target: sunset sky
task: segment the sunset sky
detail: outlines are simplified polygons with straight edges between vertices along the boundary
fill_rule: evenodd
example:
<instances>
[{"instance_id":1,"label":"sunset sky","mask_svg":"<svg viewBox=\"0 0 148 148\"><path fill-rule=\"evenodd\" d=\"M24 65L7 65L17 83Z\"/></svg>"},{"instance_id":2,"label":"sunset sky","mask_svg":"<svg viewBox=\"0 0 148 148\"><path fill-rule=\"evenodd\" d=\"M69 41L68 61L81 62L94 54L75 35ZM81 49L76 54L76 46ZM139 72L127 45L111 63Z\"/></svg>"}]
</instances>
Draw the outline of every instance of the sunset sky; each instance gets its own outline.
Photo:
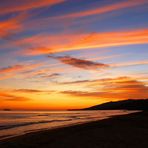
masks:
<instances>
[{"instance_id":1,"label":"sunset sky","mask_svg":"<svg viewBox=\"0 0 148 148\"><path fill-rule=\"evenodd\" d=\"M35 110L70 109L82 108L110 101L129 99L139 99L148 98L148 0L0 0L0 109L10 108L11 109Z\"/></svg>"}]
</instances>

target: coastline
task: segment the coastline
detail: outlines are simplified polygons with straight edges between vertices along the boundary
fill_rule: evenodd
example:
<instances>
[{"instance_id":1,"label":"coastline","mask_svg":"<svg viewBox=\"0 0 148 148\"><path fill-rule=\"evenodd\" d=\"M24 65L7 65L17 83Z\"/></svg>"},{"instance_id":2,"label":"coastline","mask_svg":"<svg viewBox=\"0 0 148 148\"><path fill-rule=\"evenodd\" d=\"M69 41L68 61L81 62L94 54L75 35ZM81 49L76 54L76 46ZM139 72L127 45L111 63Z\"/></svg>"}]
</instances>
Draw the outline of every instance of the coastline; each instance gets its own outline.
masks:
<instances>
[{"instance_id":1,"label":"coastline","mask_svg":"<svg viewBox=\"0 0 148 148\"><path fill-rule=\"evenodd\" d=\"M0 147L3 148L18 148L16 147L29 148L33 147L36 148L47 148L45 147L54 148L94 148L103 147L107 148L111 147L132 148L130 147L137 148L147 148L148 146L148 124L147 126L148 120L148 112L144 112L130 113L132 114L114 116L110 118L81 124L68 126L64 127L60 127L56 129L54 129L39 131L31 133L27 133L27 134L3 140L0 141Z\"/></svg>"}]
</instances>

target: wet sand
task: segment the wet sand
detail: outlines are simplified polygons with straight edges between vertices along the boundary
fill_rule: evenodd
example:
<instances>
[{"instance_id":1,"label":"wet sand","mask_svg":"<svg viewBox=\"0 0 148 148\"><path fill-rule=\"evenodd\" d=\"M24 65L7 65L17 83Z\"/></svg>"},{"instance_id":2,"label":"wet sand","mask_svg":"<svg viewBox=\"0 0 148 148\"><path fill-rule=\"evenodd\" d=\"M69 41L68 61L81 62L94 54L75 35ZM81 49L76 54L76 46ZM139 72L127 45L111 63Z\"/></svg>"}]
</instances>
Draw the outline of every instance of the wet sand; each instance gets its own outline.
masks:
<instances>
[{"instance_id":1,"label":"wet sand","mask_svg":"<svg viewBox=\"0 0 148 148\"><path fill-rule=\"evenodd\" d=\"M124 115L116 116L111 118L93 122L81 124L82 125L77 125L51 130L42 131L33 133L31 133L16 137L1 141L0 142L0 148L148 148L148 112L141 112L137 113L133 113L128 115Z\"/></svg>"}]
</instances>

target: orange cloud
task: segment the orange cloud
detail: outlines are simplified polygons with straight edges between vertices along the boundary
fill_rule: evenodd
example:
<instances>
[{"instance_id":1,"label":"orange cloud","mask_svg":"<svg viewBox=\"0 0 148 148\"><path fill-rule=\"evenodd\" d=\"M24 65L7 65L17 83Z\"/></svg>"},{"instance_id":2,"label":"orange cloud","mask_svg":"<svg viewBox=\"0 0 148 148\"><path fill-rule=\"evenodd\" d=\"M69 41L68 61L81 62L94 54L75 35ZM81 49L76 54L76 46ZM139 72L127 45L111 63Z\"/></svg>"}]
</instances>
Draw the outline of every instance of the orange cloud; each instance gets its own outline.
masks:
<instances>
[{"instance_id":1,"label":"orange cloud","mask_svg":"<svg viewBox=\"0 0 148 148\"><path fill-rule=\"evenodd\" d=\"M37 63L39 64L32 64L28 65L30 64L24 65L15 65L3 68L0 69L0 73L2 74L3 73L18 72L20 71L29 70L36 68L42 65L42 63Z\"/></svg>"},{"instance_id":2,"label":"orange cloud","mask_svg":"<svg viewBox=\"0 0 148 148\"><path fill-rule=\"evenodd\" d=\"M147 44L148 42L148 29L141 29L137 30L126 31L114 32L92 33L72 34L65 34L49 36L41 36L36 38L37 40L35 41L35 37L33 37L32 42L29 42L28 44L37 45L40 47L27 49L23 51L22 50L22 54L29 55L36 55L47 54L51 53L68 51L75 50L87 49L96 48L111 47L118 46L122 46L136 44ZM26 41L23 42L23 44L27 44L26 40Z\"/></svg>"},{"instance_id":3,"label":"orange cloud","mask_svg":"<svg viewBox=\"0 0 148 148\"><path fill-rule=\"evenodd\" d=\"M0 80L2 80L10 78L15 77L16 73L23 72L31 70L35 70L34 69L39 67L43 65L43 63L39 63L35 64L25 64L23 65L19 64L21 65L16 65L5 67L0 69Z\"/></svg>"},{"instance_id":4,"label":"orange cloud","mask_svg":"<svg viewBox=\"0 0 148 148\"><path fill-rule=\"evenodd\" d=\"M22 2L23 1L16 0L18 1L16 1L13 3L7 3L7 5L4 5L0 7L0 14L14 13L15 12L26 11L38 8L44 7L51 6L64 2L66 0L26 0Z\"/></svg>"},{"instance_id":5,"label":"orange cloud","mask_svg":"<svg viewBox=\"0 0 148 148\"><path fill-rule=\"evenodd\" d=\"M17 16L9 19L8 20L0 21L0 37L3 39L10 39L17 33L23 30L23 26L22 21L23 21L27 18L27 14L21 14Z\"/></svg>"},{"instance_id":6,"label":"orange cloud","mask_svg":"<svg viewBox=\"0 0 148 148\"><path fill-rule=\"evenodd\" d=\"M19 2L15 3L16 1L12 4L13 3L7 3L6 6L4 5L1 7L0 5L0 15L3 14L12 13L20 11L25 11L25 14L24 12L19 14L19 15L13 18L6 20L0 22L0 36L2 39L6 39L8 40L13 39L13 36L17 33L24 30L26 28L23 25L23 21L25 21L25 19L29 16L26 13L26 11L31 10L37 8L50 6L66 1L64 0L35 0L37 1L31 0L27 0L23 2Z\"/></svg>"},{"instance_id":7,"label":"orange cloud","mask_svg":"<svg viewBox=\"0 0 148 148\"><path fill-rule=\"evenodd\" d=\"M87 87L95 86L96 87L95 91L84 91L86 92L78 91L66 91L62 92L62 93L74 96L81 97L94 97L99 99L100 98L115 100L128 99L143 99L148 97L148 87L143 83L134 79L132 79L128 77L118 77L120 78L108 79L102 79L98 80L82 82L80 83L87 83ZM101 92L97 87L100 87L100 83L102 86ZM77 84L79 83L77 82L76 82Z\"/></svg>"},{"instance_id":8,"label":"orange cloud","mask_svg":"<svg viewBox=\"0 0 148 148\"><path fill-rule=\"evenodd\" d=\"M61 18L61 19L65 18L63 19L68 18L76 18L89 16L94 15L102 14L111 12L119 10L126 8L134 7L137 6L142 5L148 2L146 1L148 0L143 0L137 1L139 0L136 0L132 1L120 2L106 6L101 7L94 9L86 10L79 12L75 12L61 16L55 17L57 19Z\"/></svg>"},{"instance_id":9,"label":"orange cloud","mask_svg":"<svg viewBox=\"0 0 148 148\"><path fill-rule=\"evenodd\" d=\"M49 78L49 80L52 79L59 77L61 75L60 72L63 72L63 68L59 68L59 67L56 68L51 66L52 64L51 65L50 64L48 68L37 69L35 70L27 71L23 72L25 78L41 78L46 79L44 78ZM54 64L53 65L57 66L58 65Z\"/></svg>"},{"instance_id":10,"label":"orange cloud","mask_svg":"<svg viewBox=\"0 0 148 148\"><path fill-rule=\"evenodd\" d=\"M25 68L24 67L23 65L13 65L15 66L4 67L6 68L1 68L0 71L1 74L4 73L14 72L19 71Z\"/></svg>"},{"instance_id":11,"label":"orange cloud","mask_svg":"<svg viewBox=\"0 0 148 148\"><path fill-rule=\"evenodd\" d=\"M0 97L1 101L28 101L31 99L27 97L24 97L16 95L10 93L0 92Z\"/></svg>"}]
</instances>

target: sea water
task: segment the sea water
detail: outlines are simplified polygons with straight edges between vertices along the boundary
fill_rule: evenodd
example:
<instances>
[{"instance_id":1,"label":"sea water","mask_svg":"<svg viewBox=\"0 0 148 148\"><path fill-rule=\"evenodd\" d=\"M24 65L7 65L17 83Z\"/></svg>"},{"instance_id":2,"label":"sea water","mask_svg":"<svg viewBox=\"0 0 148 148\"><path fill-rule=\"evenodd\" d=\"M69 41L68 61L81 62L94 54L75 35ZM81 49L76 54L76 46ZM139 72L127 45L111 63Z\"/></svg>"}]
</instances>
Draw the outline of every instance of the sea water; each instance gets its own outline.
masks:
<instances>
[{"instance_id":1,"label":"sea water","mask_svg":"<svg viewBox=\"0 0 148 148\"><path fill-rule=\"evenodd\" d=\"M136 111L115 110L113 111L107 110L105 111L0 111L0 140L15 136L21 135L26 133L33 132L41 130L51 129L60 127L67 126L75 124L81 124L81 123L93 121L100 120L116 115L128 114Z\"/></svg>"}]
</instances>

